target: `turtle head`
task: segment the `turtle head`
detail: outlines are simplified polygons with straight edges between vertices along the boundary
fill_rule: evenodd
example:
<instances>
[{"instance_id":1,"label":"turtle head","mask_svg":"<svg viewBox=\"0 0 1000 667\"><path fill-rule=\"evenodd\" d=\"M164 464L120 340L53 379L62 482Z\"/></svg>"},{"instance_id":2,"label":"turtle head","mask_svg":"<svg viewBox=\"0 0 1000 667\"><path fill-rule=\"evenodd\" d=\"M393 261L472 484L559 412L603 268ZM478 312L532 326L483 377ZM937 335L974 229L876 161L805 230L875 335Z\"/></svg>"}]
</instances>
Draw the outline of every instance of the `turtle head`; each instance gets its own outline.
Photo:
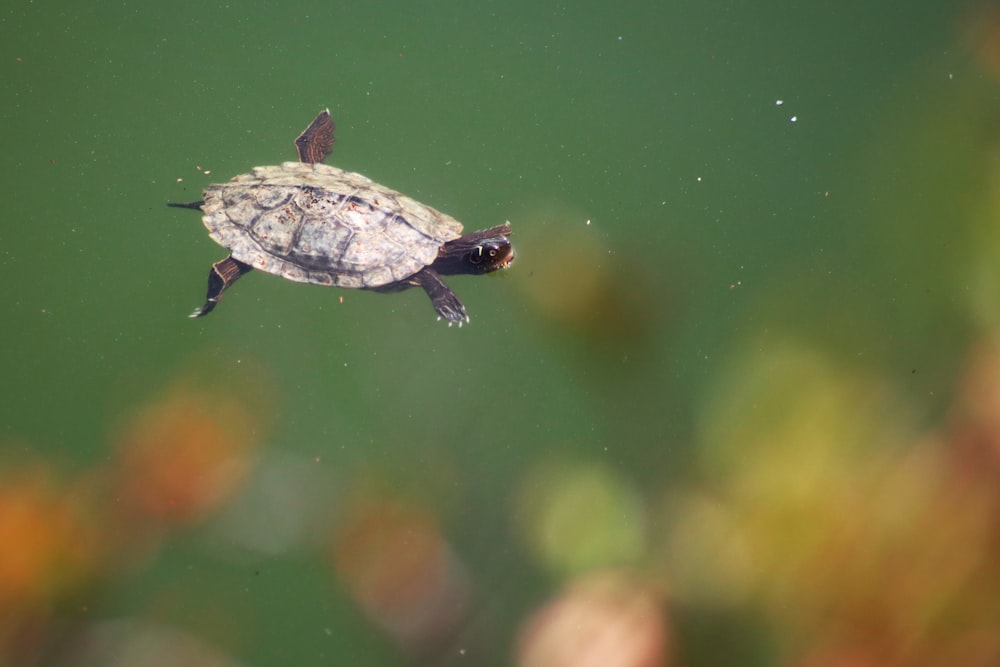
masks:
<instances>
[{"instance_id":1,"label":"turtle head","mask_svg":"<svg viewBox=\"0 0 1000 667\"><path fill-rule=\"evenodd\" d=\"M509 222L495 227L470 233L443 245L432 268L439 273L447 275L462 274L484 274L508 267L514 259L515 253L508 236L512 232Z\"/></svg>"}]
</instances>

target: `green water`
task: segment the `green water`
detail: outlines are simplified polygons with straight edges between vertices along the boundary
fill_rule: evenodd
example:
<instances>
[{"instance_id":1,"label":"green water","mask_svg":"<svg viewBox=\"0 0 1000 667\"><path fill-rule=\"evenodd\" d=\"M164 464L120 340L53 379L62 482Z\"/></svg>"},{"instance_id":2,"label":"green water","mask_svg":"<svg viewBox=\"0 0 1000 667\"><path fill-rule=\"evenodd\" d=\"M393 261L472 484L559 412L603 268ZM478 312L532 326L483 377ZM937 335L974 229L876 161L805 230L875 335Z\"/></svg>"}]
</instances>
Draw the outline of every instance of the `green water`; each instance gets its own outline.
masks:
<instances>
[{"instance_id":1,"label":"green water","mask_svg":"<svg viewBox=\"0 0 1000 667\"><path fill-rule=\"evenodd\" d=\"M522 2L442 3L60 3L15 1L0 11L2 178L0 265L3 303L0 485L43 467L58 498L83 481L98 488L136 414L193 384L207 413L231 398L255 416L247 475L217 504L144 544L126 536L127 567L103 553L70 591L52 593L38 644L19 654L29 664L106 664L128 653L121 638L89 652L78 647L126 623L183 634L162 642L179 656L186 640L237 664L516 664L532 613L593 572L624 571L656 596L675 664L783 664L816 638L777 612L761 585L737 589L712 563L679 565L674 538L695 498L732 499L740 469L759 457L748 435L795 411L799 401L838 386L823 413L835 424L851 423L863 407L874 427L844 437L853 452L899 451L945 422L969 354L1000 324L997 251L1000 78L988 59L992 13L975 3ZM254 272L241 280L208 318L186 318L203 299L208 267L224 256L192 213L163 204L200 199L201 188L260 165L295 159L291 140L326 106L338 124L331 164L356 171L451 214L472 230L511 221L518 258L501 276L450 279L472 315L469 326L448 329L417 290L389 295L303 286ZM460 593L432 646L407 647L330 553L355 553L342 527L363 502L386 502L416 514L446 546ZM401 566L396 588L430 574ZM748 446L718 443L735 432ZM403 546L389 564L409 561Z\"/></svg>"}]
</instances>

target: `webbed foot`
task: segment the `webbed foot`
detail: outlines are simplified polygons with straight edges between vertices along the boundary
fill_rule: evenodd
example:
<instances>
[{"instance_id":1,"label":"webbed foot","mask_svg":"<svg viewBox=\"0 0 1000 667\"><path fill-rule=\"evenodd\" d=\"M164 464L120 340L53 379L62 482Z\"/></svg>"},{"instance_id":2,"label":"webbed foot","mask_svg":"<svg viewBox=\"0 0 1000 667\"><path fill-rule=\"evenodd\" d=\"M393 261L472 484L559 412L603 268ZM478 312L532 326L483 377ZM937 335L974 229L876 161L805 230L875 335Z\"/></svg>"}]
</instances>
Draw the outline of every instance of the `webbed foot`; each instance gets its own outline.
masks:
<instances>
[{"instance_id":1,"label":"webbed foot","mask_svg":"<svg viewBox=\"0 0 1000 667\"><path fill-rule=\"evenodd\" d=\"M230 286L245 273L252 270L251 266L230 256L214 264L209 272L207 296L204 304L189 315L190 319L206 315L215 308L222 296L223 291Z\"/></svg>"},{"instance_id":2,"label":"webbed foot","mask_svg":"<svg viewBox=\"0 0 1000 667\"><path fill-rule=\"evenodd\" d=\"M469 321L469 317L464 306L459 298L434 270L426 268L416 274L410 279L423 288L430 298L439 318L448 321L449 326L456 323L460 326Z\"/></svg>"}]
</instances>

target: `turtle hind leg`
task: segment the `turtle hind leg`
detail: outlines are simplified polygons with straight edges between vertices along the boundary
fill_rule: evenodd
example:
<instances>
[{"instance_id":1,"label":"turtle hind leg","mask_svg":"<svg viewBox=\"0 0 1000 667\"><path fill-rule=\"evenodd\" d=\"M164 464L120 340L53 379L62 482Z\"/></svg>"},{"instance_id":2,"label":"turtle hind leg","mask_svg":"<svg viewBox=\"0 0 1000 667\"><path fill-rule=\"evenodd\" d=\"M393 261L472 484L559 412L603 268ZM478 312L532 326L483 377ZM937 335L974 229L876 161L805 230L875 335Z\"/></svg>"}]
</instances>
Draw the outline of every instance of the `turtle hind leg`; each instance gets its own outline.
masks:
<instances>
[{"instance_id":1,"label":"turtle hind leg","mask_svg":"<svg viewBox=\"0 0 1000 667\"><path fill-rule=\"evenodd\" d=\"M295 141L296 149L301 163L322 163L331 150L334 142L334 134L335 126L328 110L324 110L318 114L309 126L300 135Z\"/></svg>"},{"instance_id":2,"label":"turtle hind leg","mask_svg":"<svg viewBox=\"0 0 1000 667\"><path fill-rule=\"evenodd\" d=\"M189 317L194 318L204 316L213 310L221 298L223 292L244 274L252 270L251 266L230 256L213 264L209 274L207 296L205 304L194 311Z\"/></svg>"},{"instance_id":3,"label":"turtle hind leg","mask_svg":"<svg viewBox=\"0 0 1000 667\"><path fill-rule=\"evenodd\" d=\"M439 317L448 321L449 325L456 323L460 326L469 319L465 308L460 299L435 271L426 268L411 276L408 280L424 289L430 298Z\"/></svg>"}]
</instances>

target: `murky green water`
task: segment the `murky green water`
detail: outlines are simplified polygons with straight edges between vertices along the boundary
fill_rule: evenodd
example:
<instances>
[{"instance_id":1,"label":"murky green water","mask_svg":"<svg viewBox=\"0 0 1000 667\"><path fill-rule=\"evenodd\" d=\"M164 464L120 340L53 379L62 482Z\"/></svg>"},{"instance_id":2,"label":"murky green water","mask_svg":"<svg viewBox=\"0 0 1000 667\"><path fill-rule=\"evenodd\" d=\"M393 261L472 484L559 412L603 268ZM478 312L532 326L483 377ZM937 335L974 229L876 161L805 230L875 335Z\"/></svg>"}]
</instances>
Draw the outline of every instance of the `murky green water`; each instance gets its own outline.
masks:
<instances>
[{"instance_id":1,"label":"murky green water","mask_svg":"<svg viewBox=\"0 0 1000 667\"><path fill-rule=\"evenodd\" d=\"M892 571L880 539L919 554L944 511L926 497L952 476L954 452L982 451L978 470L996 466L992 445L955 444L970 429L990 444L992 344L1000 321L1000 168L1000 17L988 4L919 2L896 8L869 3L391 3L52 3L18 1L0 11L2 178L0 273L6 318L0 345L0 542L0 623L0 664L146 664L150 650L188 664L590 664L571 652L588 636L593 664L793 664L855 648L885 664L908 664L895 649L854 640L906 607L933 610L914 641L927 656L951 646L934 628L936 589L898 602L846 561ZM457 217L471 230L511 221L518 260L502 275L450 279L472 315L470 326L448 329L417 290L388 295L298 285L255 272L241 280L208 318L186 318L203 299L209 264L224 257L193 213L163 205L199 199L203 185L295 157L291 141L326 106L338 125L332 164L362 173ZM961 597L998 572L955 567L966 576L946 591L970 627L987 627L1000 612ZM951 536L961 553L978 553L995 527ZM891 601L866 617L866 595ZM869 515L873 517L846 529L837 517ZM842 581L853 596L813 582ZM994 511L986 500L957 514ZM893 534L904 515L918 528Z\"/></svg>"}]
</instances>

